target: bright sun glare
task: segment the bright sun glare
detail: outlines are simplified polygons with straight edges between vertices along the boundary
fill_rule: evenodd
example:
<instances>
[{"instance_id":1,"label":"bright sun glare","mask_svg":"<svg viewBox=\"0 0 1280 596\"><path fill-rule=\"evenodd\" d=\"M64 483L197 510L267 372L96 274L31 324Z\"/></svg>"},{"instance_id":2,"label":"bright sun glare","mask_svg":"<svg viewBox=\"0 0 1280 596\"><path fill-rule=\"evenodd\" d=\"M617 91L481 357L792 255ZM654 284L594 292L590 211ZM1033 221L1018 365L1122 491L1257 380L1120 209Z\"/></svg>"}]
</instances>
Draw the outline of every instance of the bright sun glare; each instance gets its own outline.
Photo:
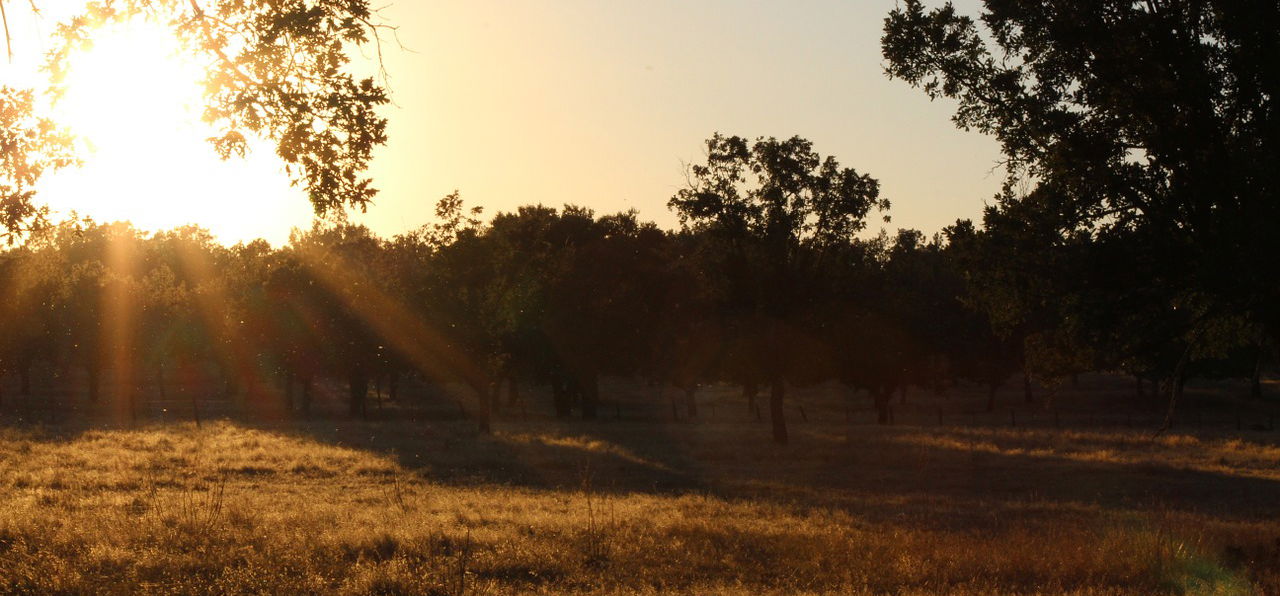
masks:
<instances>
[{"instance_id":1,"label":"bright sun glare","mask_svg":"<svg viewBox=\"0 0 1280 596\"><path fill-rule=\"evenodd\" d=\"M66 93L54 108L58 119L84 141L83 167L66 169L48 177L40 194L53 210L63 215L73 211L100 221L129 220L143 230L159 230L194 223L210 229L221 241L232 242L262 237L277 243L285 239L291 226L306 225L312 212L303 193L292 187L269 143L258 142L246 159L220 160L205 139L218 132L202 121L201 66L190 53L181 51L171 33L159 24L140 22L98 30L92 49L74 56L66 83Z\"/></svg>"}]
</instances>

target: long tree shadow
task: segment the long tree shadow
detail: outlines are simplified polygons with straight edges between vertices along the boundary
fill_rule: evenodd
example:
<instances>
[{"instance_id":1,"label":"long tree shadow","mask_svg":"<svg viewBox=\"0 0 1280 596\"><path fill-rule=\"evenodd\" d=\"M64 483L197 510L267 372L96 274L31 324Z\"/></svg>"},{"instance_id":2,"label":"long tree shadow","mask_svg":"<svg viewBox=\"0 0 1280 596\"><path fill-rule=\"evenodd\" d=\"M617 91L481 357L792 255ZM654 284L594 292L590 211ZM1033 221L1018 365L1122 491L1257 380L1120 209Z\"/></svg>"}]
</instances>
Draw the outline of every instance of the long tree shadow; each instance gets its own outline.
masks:
<instances>
[{"instance_id":1,"label":"long tree shadow","mask_svg":"<svg viewBox=\"0 0 1280 596\"><path fill-rule=\"evenodd\" d=\"M232 423L239 427L308 442L373 453L432 484L473 488L498 486L550 492L583 489L621 496L632 494L675 496L694 494L727 501L770 504L794 510L838 511L870 523L909 523L941 528L988 528L996 524L1141 513L1153 508L1206 515L1223 520L1256 521L1272 518L1280 493L1275 449L1262 442L1182 439L1155 443L1128 432L1002 431L996 429L845 426L834 424L797 425L793 444L784 448L769 444L765 425L731 422L672 423L599 421L500 420L493 435L480 435L468 421L370 422L334 418L309 421ZM93 426L69 424L47 427L24 440L73 443ZM1227 448L1243 454L1238 461L1223 460L1217 451ZM260 470L246 467L231 474L261 474Z\"/></svg>"},{"instance_id":2,"label":"long tree shadow","mask_svg":"<svg viewBox=\"0 0 1280 596\"><path fill-rule=\"evenodd\" d=\"M322 422L269 424L256 424L252 427L347 448L366 450L392 457L399 465L433 483L471 487L495 484L539 490L579 489L584 482L591 483L594 490L620 494L629 493L667 494L706 491L707 485L683 462L637 453L618 442L575 431L577 426L553 423L501 424L493 435L479 434L471 421L369 422L334 419Z\"/></svg>"},{"instance_id":3,"label":"long tree shadow","mask_svg":"<svg viewBox=\"0 0 1280 596\"><path fill-rule=\"evenodd\" d=\"M683 495L693 493L730 501L755 501L802 509L819 508L842 511L873 522L908 518L942 526L989 526L993 519L1023 520L1149 511L1152 507L1246 521L1269 518L1280 495L1280 480L1265 471L1279 463L1268 459L1240 469L1215 463L1203 445L1142 442L1136 433L1096 433L1092 435L1053 430L993 435L990 430L853 427L822 425L799 429L791 447L769 445L762 425L730 423L685 424L559 421L501 422L493 436L478 435L465 423L334 423L270 428L332 444L384 453L431 482L460 486L504 485L539 490L565 490L590 482L595 490L619 494ZM1124 457L1126 448L1143 457Z\"/></svg>"}]
</instances>

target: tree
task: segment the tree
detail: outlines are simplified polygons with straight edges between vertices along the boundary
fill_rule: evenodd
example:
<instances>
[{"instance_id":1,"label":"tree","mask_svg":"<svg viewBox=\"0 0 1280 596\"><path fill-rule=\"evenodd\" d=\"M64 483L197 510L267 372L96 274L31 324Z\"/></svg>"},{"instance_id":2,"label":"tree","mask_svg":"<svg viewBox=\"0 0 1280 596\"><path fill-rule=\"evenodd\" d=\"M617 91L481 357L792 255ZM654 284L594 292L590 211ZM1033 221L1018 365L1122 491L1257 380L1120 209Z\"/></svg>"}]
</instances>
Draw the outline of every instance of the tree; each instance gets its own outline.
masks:
<instances>
[{"instance_id":1,"label":"tree","mask_svg":"<svg viewBox=\"0 0 1280 596\"><path fill-rule=\"evenodd\" d=\"M762 373L770 387L770 412L775 443L787 443L788 434L783 407L788 372L777 358L770 358L760 352L787 353L787 328L799 304L811 297L804 293L820 262L834 249L846 245L866 224L865 218L872 209L887 210L889 201L879 198L879 182L850 168L842 168L834 158L818 156L809 141L796 137L782 141L772 138L747 139L717 134L707 141L707 163L690 167L689 187L679 191L669 202L685 226L719 237L725 246L720 270L727 278L729 306L744 324L764 331L765 341L753 344L749 351L764 367Z\"/></svg>"},{"instance_id":2,"label":"tree","mask_svg":"<svg viewBox=\"0 0 1280 596\"><path fill-rule=\"evenodd\" d=\"M567 206L560 213L560 229L564 231L563 241L555 243L558 266L547 287L548 304L542 326L548 340L568 374L569 385L578 396L584 419L596 419L600 400L598 379L604 374L633 375L639 368L660 307L653 297L658 289L655 285L664 236L653 224L639 222L634 211L596 218L590 209Z\"/></svg>"},{"instance_id":3,"label":"tree","mask_svg":"<svg viewBox=\"0 0 1280 596\"><path fill-rule=\"evenodd\" d=\"M300 306L307 322L326 330L323 348L326 364L346 377L349 393L349 412L352 417L367 415L367 399L370 382L377 369L388 339L387 322L377 318L385 308L373 269L375 255L381 250L381 241L362 226L342 225L328 228L314 227L308 232L291 234L288 257L296 260L295 271L300 278L291 279L296 293L305 306Z\"/></svg>"},{"instance_id":4,"label":"tree","mask_svg":"<svg viewBox=\"0 0 1280 596\"><path fill-rule=\"evenodd\" d=\"M58 93L73 54L91 46L95 29L105 24L144 18L167 24L186 50L206 57L204 119L220 131L209 141L222 158L246 154L250 135L271 139L295 184L304 186L318 215L349 207L364 209L377 191L363 174L371 161L374 148L386 142L386 121L376 111L389 100L384 89L371 78L359 79L350 72L348 52L355 46L375 45L381 54L380 32L389 26L380 23L366 0L303 0L283 2L180 0L107 0L89 2L82 12L57 26L46 66L54 96ZM44 170L72 164L70 136L37 112L32 91L0 86L0 224L11 234L43 223L31 188Z\"/></svg>"},{"instance_id":5,"label":"tree","mask_svg":"<svg viewBox=\"0 0 1280 596\"><path fill-rule=\"evenodd\" d=\"M0 355L0 373L16 372L20 379L20 393L25 396L31 393L31 367L38 358L50 358L53 352L52 332L55 327L50 315L60 276L45 256L28 247L18 247L0 255Z\"/></svg>"},{"instance_id":6,"label":"tree","mask_svg":"<svg viewBox=\"0 0 1280 596\"><path fill-rule=\"evenodd\" d=\"M1280 272L1274 257L1280 244L1272 229L1280 218L1280 202L1275 201L1278 124L1274 101L1280 86L1280 67L1270 58L1280 52L1280 5L1265 1L1135 2L1125 0L986 2L979 20L958 14L951 4L927 11L919 0L908 0L888 15L882 45L889 75L923 89L931 98L948 97L957 101L956 125L996 136L1008 161L1009 177L997 209L1048 221L1062 238L1081 237L1088 241L1082 263L1112 259L1096 270L1083 269L1068 290L1081 298L1098 299L1095 287L1111 288L1110 316L1140 321L1154 305L1174 327L1173 339L1184 347L1172 374L1180 377L1200 343L1216 338L1209 330L1225 319L1248 314L1272 336L1280 332ZM1147 298L1132 305L1118 299L1135 292ZM1035 192L1017 192L1029 184Z\"/></svg>"},{"instance_id":7,"label":"tree","mask_svg":"<svg viewBox=\"0 0 1280 596\"><path fill-rule=\"evenodd\" d=\"M145 243L143 270L137 280L139 315L137 334L145 364L154 372L156 385L162 399L168 397L166 389L166 370L176 373L178 384L173 388L188 397L195 422L199 424L200 371L202 363L219 361L219 342L215 339L225 331L225 294L222 290L224 267L219 266L221 252L208 231L196 226L187 226L173 230L154 234ZM136 417L137 403L129 409ZM141 382L137 393L144 392Z\"/></svg>"},{"instance_id":8,"label":"tree","mask_svg":"<svg viewBox=\"0 0 1280 596\"><path fill-rule=\"evenodd\" d=\"M411 284L415 304L423 319L441 332L432 349L451 355L452 365L430 369L421 366L419 370L433 382L457 380L472 388L477 398L477 419L480 432L490 432L498 379L510 360L502 340L508 318L499 316L502 309L495 297L496 279L501 278L504 262L497 255L493 241L479 219L481 212L477 207L466 211L457 191L437 202L438 223L418 231L426 259L417 280Z\"/></svg>"},{"instance_id":9,"label":"tree","mask_svg":"<svg viewBox=\"0 0 1280 596\"><path fill-rule=\"evenodd\" d=\"M68 166L75 162L70 135L49 119L35 115L34 93L30 90L15 89L7 86L0 86L0 227L4 238L12 245L24 232L45 226L47 211L31 202L35 194L34 186L46 170Z\"/></svg>"},{"instance_id":10,"label":"tree","mask_svg":"<svg viewBox=\"0 0 1280 596\"><path fill-rule=\"evenodd\" d=\"M482 235L462 239L441 250L433 264L442 280L440 298L433 301L433 308L447 307L458 314L449 319L457 337L473 337L469 343L478 359L491 361L491 378L525 376L551 385L556 415L568 417L576 403L587 420L598 416L600 376L608 373L630 375L643 368L648 356L649 336L661 309L658 298L665 235L652 224L639 222L633 212L596 217L592 210L571 206L558 210L542 206L528 206L511 213L499 213Z\"/></svg>"},{"instance_id":11,"label":"tree","mask_svg":"<svg viewBox=\"0 0 1280 596\"><path fill-rule=\"evenodd\" d=\"M742 382L750 411L755 411L755 396L750 382L744 381L750 370L728 371L719 366L726 362L741 362L724 358L721 349L725 343L723 312L716 307L724 302L716 296L709 250L714 250L715 244L706 242L707 237L687 231L665 235L656 264L660 269L644 275L643 287L644 302L659 309L648 316L643 339L647 348L641 356L640 370L664 392L669 383L685 389L685 411L690 418L697 416L695 392L699 383L709 380L730 379ZM679 409L676 400L671 399L673 419L679 417Z\"/></svg>"}]
</instances>

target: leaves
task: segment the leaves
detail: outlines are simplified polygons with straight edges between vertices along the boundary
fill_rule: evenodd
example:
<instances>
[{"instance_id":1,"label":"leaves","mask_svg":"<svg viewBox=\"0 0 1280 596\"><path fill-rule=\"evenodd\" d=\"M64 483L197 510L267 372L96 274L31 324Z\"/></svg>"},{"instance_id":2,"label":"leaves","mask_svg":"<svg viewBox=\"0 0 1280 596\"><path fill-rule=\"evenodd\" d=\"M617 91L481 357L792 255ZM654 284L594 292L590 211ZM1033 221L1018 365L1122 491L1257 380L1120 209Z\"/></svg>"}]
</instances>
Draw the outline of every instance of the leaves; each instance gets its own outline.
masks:
<instances>
[{"instance_id":1,"label":"leaves","mask_svg":"<svg viewBox=\"0 0 1280 596\"><path fill-rule=\"evenodd\" d=\"M36 117L34 107L34 95L32 91L0 86L0 224L4 229L3 237L12 245L23 233L43 224L47 210L32 203L36 182L46 170L62 167L76 163L73 150L74 145L70 135L47 118Z\"/></svg>"},{"instance_id":2,"label":"leaves","mask_svg":"<svg viewBox=\"0 0 1280 596\"><path fill-rule=\"evenodd\" d=\"M1211 337L1201 331L1217 319L1247 316L1280 335L1280 276L1277 187L1277 122L1274 100L1280 88L1280 5L1265 1L1135 2L1124 0L987 1L978 20L960 15L950 3L928 11L920 0L907 0L886 18L882 47L888 75L920 88L931 97L956 100L955 124L997 137L1010 166L1005 190L985 216L985 282L979 294L1001 306L991 309L1001 327L1065 330L1092 346L1108 345L1114 362L1146 349L1135 345Z\"/></svg>"},{"instance_id":3,"label":"leaves","mask_svg":"<svg viewBox=\"0 0 1280 596\"><path fill-rule=\"evenodd\" d=\"M365 210L378 191L365 173L376 147L387 143L386 120L377 111L389 101L386 90L371 78L359 78L350 72L349 52L357 46L379 42L379 31L386 28L364 0L103 0L90 2L82 13L56 26L55 44L46 61L51 97L59 96L72 55L91 48L96 27L143 18L168 24L187 51L206 57L204 120L223 132L209 139L216 154L225 159L246 154L248 135L271 139L295 184L305 188L318 216L351 208ZM37 114L32 91L5 90L0 133L6 140L0 180L9 180L3 190L3 226L12 234L41 221L41 210L34 206L31 186L44 170L72 164L70 138Z\"/></svg>"},{"instance_id":4,"label":"leaves","mask_svg":"<svg viewBox=\"0 0 1280 596\"><path fill-rule=\"evenodd\" d=\"M701 229L711 229L740 241L750 239L767 240L780 251L804 243L820 247L844 243L865 228L867 215L873 209L888 210L889 202L879 197L879 182L850 168L842 168L833 157L821 158L812 148L812 143L799 137L780 141L774 138L760 138L752 142L737 136L726 137L718 133L707 141L707 164L691 166L689 187L679 191L667 204L680 215L682 223Z\"/></svg>"}]
</instances>

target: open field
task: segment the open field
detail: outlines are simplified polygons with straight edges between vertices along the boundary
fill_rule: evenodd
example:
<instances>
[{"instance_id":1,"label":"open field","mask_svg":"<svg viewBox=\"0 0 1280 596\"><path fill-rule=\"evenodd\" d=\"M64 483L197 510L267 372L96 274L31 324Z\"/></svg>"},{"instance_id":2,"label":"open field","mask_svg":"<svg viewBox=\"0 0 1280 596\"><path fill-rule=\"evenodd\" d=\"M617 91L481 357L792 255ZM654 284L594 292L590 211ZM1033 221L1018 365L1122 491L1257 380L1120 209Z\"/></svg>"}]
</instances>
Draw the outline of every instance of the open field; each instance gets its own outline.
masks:
<instances>
[{"instance_id":1,"label":"open field","mask_svg":"<svg viewBox=\"0 0 1280 596\"><path fill-rule=\"evenodd\" d=\"M223 421L150 423L131 428L65 424L0 432L0 593L260 593L445 594L574 593L1217 594L1280 594L1280 447L1274 433L1207 426L1153 438L1149 428L925 424L878 427L808 414L812 422L793 421L794 442L785 448L769 445L766 425L722 413L693 422L558 422L536 416L500 418L493 436L479 436L467 420L355 422L337 419L272 424Z\"/></svg>"}]
</instances>

